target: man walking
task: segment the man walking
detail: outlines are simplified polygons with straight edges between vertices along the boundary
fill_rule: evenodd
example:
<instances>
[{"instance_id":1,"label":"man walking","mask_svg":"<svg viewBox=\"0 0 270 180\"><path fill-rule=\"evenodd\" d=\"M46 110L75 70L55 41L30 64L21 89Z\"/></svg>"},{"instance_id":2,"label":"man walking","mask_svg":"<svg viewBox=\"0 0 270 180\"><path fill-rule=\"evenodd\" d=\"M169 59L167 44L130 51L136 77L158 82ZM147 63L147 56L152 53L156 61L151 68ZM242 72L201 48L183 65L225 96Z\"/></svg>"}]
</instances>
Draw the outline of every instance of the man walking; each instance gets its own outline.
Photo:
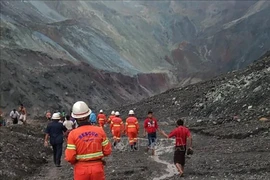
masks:
<instances>
[{"instance_id":1,"label":"man walking","mask_svg":"<svg viewBox=\"0 0 270 180\"><path fill-rule=\"evenodd\" d=\"M131 150L131 151L136 150L137 150L137 138L139 130L139 126L137 118L136 119L135 114L133 110L130 110L129 112L129 116L126 120L126 126L125 130L128 137Z\"/></svg>"},{"instance_id":2,"label":"man walking","mask_svg":"<svg viewBox=\"0 0 270 180\"><path fill-rule=\"evenodd\" d=\"M183 177L185 162L185 155L187 147L187 141L188 143L188 153L191 152L193 152L192 147L192 139L191 134L188 128L184 127L184 123L181 119L177 121L177 125L178 127L176 128L168 135L163 131L160 132L166 137L169 138L175 137L176 141L175 142L174 163L181 177L182 175Z\"/></svg>"},{"instance_id":3,"label":"man walking","mask_svg":"<svg viewBox=\"0 0 270 180\"><path fill-rule=\"evenodd\" d=\"M66 118L64 122L63 123L63 124L66 128L67 129L66 136L67 138L69 134L75 127L75 125L71 120L69 115L66 115Z\"/></svg>"},{"instance_id":4,"label":"man walking","mask_svg":"<svg viewBox=\"0 0 270 180\"><path fill-rule=\"evenodd\" d=\"M101 109L97 117L98 122L100 127L104 128L104 126L107 120L106 119L106 115L104 114L102 109Z\"/></svg>"},{"instance_id":5,"label":"man walking","mask_svg":"<svg viewBox=\"0 0 270 180\"><path fill-rule=\"evenodd\" d=\"M19 108L20 117L19 118L20 121L23 122L24 125L26 125L26 116L27 114L26 109L23 105L22 103Z\"/></svg>"},{"instance_id":6,"label":"man walking","mask_svg":"<svg viewBox=\"0 0 270 180\"><path fill-rule=\"evenodd\" d=\"M116 147L116 146L121 140L121 134L123 133L124 129L124 125L122 119L120 118L120 114L117 110L117 112L115 112L115 116L112 120L110 126L111 131L113 136L114 141L113 146Z\"/></svg>"},{"instance_id":7,"label":"man walking","mask_svg":"<svg viewBox=\"0 0 270 180\"><path fill-rule=\"evenodd\" d=\"M13 124L18 124L18 119L20 115L17 110L16 112L16 109L13 109L10 113L10 116L13 122Z\"/></svg>"},{"instance_id":8,"label":"man walking","mask_svg":"<svg viewBox=\"0 0 270 180\"><path fill-rule=\"evenodd\" d=\"M92 125L96 125L97 123L97 119L96 114L92 111L90 115L89 120L91 124Z\"/></svg>"},{"instance_id":9,"label":"man walking","mask_svg":"<svg viewBox=\"0 0 270 180\"><path fill-rule=\"evenodd\" d=\"M104 132L103 128L96 126L92 126L89 121L89 117L91 113L91 111L86 103L82 101L77 101L73 106L72 113L72 117L74 117L80 126L69 133L67 148L65 152L66 157L65 158L68 162L74 165L74 180L105 180L104 165L105 164L102 158L111 154L111 145Z\"/></svg>"},{"instance_id":10,"label":"man walking","mask_svg":"<svg viewBox=\"0 0 270 180\"><path fill-rule=\"evenodd\" d=\"M63 142L64 134L67 130L65 126L64 127L62 123L58 123L61 118L59 113L54 113L52 117L52 122L49 123L45 131L46 135L45 136L44 146L48 146L48 140L50 137L50 144L52 145L53 149L53 159L56 167L61 167L61 161Z\"/></svg>"},{"instance_id":11,"label":"man walking","mask_svg":"<svg viewBox=\"0 0 270 180\"><path fill-rule=\"evenodd\" d=\"M158 129L158 124L156 119L153 116L153 112L151 111L148 112L148 117L145 119L144 124L144 136L148 135L148 142L147 153L151 148L152 152L153 157L155 154L155 147L156 137L157 139L156 131L160 129Z\"/></svg>"},{"instance_id":12,"label":"man walking","mask_svg":"<svg viewBox=\"0 0 270 180\"><path fill-rule=\"evenodd\" d=\"M115 111L112 111L110 116L108 118L107 123L110 124L111 124L112 119L115 117Z\"/></svg>"}]
</instances>

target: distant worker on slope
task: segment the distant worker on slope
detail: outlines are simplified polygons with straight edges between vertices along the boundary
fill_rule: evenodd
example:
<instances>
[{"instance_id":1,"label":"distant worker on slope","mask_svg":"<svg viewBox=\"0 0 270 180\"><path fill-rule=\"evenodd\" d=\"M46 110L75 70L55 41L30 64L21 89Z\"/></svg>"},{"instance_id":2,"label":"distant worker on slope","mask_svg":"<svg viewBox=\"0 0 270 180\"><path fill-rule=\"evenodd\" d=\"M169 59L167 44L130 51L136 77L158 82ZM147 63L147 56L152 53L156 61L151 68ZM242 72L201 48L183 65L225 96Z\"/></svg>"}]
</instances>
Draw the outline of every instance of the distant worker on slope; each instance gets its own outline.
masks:
<instances>
[{"instance_id":1,"label":"distant worker on slope","mask_svg":"<svg viewBox=\"0 0 270 180\"><path fill-rule=\"evenodd\" d=\"M174 163L176 167L179 172L180 176L183 176L185 163L185 155L187 147L188 146L188 154L192 154L193 153L192 146L192 139L191 134L188 128L184 127L184 123L181 119L177 121L177 125L178 127L176 128L168 135L163 131L160 132L166 137L169 138L175 137L176 141L175 142ZM188 141L188 145L187 144Z\"/></svg>"},{"instance_id":2,"label":"distant worker on slope","mask_svg":"<svg viewBox=\"0 0 270 180\"><path fill-rule=\"evenodd\" d=\"M102 109L101 109L97 117L98 122L100 127L104 128L104 127L106 120L106 115L104 114Z\"/></svg>"},{"instance_id":3,"label":"distant worker on slope","mask_svg":"<svg viewBox=\"0 0 270 180\"><path fill-rule=\"evenodd\" d=\"M110 116L108 118L107 123L110 124L111 124L112 119L115 117L115 111L112 111Z\"/></svg>"},{"instance_id":4,"label":"distant worker on slope","mask_svg":"<svg viewBox=\"0 0 270 180\"><path fill-rule=\"evenodd\" d=\"M92 125L96 125L97 123L97 119L96 114L92 111L90 115L89 120L91 124Z\"/></svg>"},{"instance_id":5,"label":"distant worker on slope","mask_svg":"<svg viewBox=\"0 0 270 180\"><path fill-rule=\"evenodd\" d=\"M47 109L46 118L49 122L51 119L51 112L48 110Z\"/></svg>"},{"instance_id":6,"label":"distant worker on slope","mask_svg":"<svg viewBox=\"0 0 270 180\"><path fill-rule=\"evenodd\" d=\"M121 138L121 134L123 133L124 129L124 125L122 119L120 118L120 114L117 110L117 112L115 112L115 116L112 120L110 126L111 131L113 136L114 141L113 145L114 147L120 142Z\"/></svg>"},{"instance_id":7,"label":"distant worker on slope","mask_svg":"<svg viewBox=\"0 0 270 180\"><path fill-rule=\"evenodd\" d=\"M155 145L157 136L156 131L160 129L158 129L158 124L156 119L153 116L153 112L151 111L148 112L148 117L145 119L144 124L144 136L148 135L147 136L148 138L148 142L147 153L151 148L152 152L152 155L155 155Z\"/></svg>"},{"instance_id":8,"label":"distant worker on slope","mask_svg":"<svg viewBox=\"0 0 270 180\"><path fill-rule=\"evenodd\" d=\"M20 117L19 118L20 121L23 122L24 125L26 125L26 117L27 119L26 115L27 117L27 112L25 107L24 107L22 103L19 108Z\"/></svg>"},{"instance_id":9,"label":"distant worker on slope","mask_svg":"<svg viewBox=\"0 0 270 180\"><path fill-rule=\"evenodd\" d=\"M15 109L14 109L10 112L10 116L12 120L13 124L18 124L18 119L20 115L19 112Z\"/></svg>"},{"instance_id":10,"label":"distant worker on slope","mask_svg":"<svg viewBox=\"0 0 270 180\"><path fill-rule=\"evenodd\" d=\"M63 147L63 135L67 130L65 126L64 127L62 123L59 123L60 117L59 113L54 113L52 117L52 122L49 123L45 131L46 135L45 136L45 140L44 145L47 146L48 146L48 138L50 138L50 144L52 145L53 149L53 157L54 163L56 167L61 167L62 145Z\"/></svg>"},{"instance_id":11,"label":"distant worker on slope","mask_svg":"<svg viewBox=\"0 0 270 180\"><path fill-rule=\"evenodd\" d=\"M135 114L133 110L130 110L129 112L129 116L126 120L126 126L125 131L128 137L130 146L132 151L135 150L137 150L137 139L139 130L139 126L137 118L136 119Z\"/></svg>"},{"instance_id":12,"label":"distant worker on slope","mask_svg":"<svg viewBox=\"0 0 270 180\"><path fill-rule=\"evenodd\" d=\"M65 152L66 157L65 158L68 162L74 165L74 180L105 180L104 166L104 162L102 158L111 154L111 145L105 134L104 130L101 128L96 126L92 126L89 121L89 117L91 113L91 111L86 103L82 101L77 101L73 106L72 112L72 116L78 121L79 127L71 131L68 138L67 148Z\"/></svg>"}]
</instances>

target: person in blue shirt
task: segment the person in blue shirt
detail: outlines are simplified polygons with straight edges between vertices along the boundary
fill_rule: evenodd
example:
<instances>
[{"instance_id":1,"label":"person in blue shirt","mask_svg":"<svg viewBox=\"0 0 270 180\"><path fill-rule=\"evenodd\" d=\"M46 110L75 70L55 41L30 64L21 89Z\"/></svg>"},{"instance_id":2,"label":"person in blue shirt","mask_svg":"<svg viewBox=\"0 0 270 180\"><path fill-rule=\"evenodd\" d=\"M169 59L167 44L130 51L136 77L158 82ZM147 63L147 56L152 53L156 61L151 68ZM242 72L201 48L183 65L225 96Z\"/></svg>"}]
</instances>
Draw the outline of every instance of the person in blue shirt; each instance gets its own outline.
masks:
<instances>
[{"instance_id":1,"label":"person in blue shirt","mask_svg":"<svg viewBox=\"0 0 270 180\"><path fill-rule=\"evenodd\" d=\"M96 114L92 111L90 115L89 120L91 124L92 125L96 125L97 123L97 119Z\"/></svg>"},{"instance_id":2,"label":"person in blue shirt","mask_svg":"<svg viewBox=\"0 0 270 180\"><path fill-rule=\"evenodd\" d=\"M45 132L46 133L45 138L44 146L47 147L49 143L48 144L48 139L50 139L50 143L53 148L53 159L56 167L61 167L61 160L63 144L64 134L67 130L65 126L64 127L62 123L58 123L61 118L60 114L58 113L54 113L52 117L52 122L51 122L48 124L46 129Z\"/></svg>"}]
</instances>

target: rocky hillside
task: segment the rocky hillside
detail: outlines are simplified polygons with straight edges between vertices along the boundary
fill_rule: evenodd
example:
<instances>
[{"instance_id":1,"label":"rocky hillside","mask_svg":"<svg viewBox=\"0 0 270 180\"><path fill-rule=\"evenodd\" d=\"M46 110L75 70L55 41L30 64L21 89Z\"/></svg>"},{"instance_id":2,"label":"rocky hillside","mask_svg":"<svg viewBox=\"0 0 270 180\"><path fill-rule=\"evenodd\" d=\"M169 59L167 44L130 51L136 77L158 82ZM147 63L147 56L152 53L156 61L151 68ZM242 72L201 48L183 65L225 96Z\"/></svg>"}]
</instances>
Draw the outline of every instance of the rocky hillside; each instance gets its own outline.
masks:
<instances>
[{"instance_id":1,"label":"rocky hillside","mask_svg":"<svg viewBox=\"0 0 270 180\"><path fill-rule=\"evenodd\" d=\"M181 117L197 117L198 122L218 124L229 122L237 123L240 125L250 122L255 122L263 117L269 118L270 114L270 101L269 97L270 91L270 53L269 51L255 63L240 71L234 71L217 77L208 81L204 81L199 83L181 88L175 88L153 97L146 99L141 102L119 108L122 109L122 114L127 112L128 109L135 109L141 119L144 117L148 110L152 109L160 120L170 123Z\"/></svg>"},{"instance_id":2,"label":"rocky hillside","mask_svg":"<svg viewBox=\"0 0 270 180\"><path fill-rule=\"evenodd\" d=\"M0 25L1 43L1 108L9 110L22 102L30 109L31 114L42 114L46 108L68 108L76 99L83 99L89 102L94 107L107 107L135 101L164 91L179 85L186 85L200 81L230 70L245 67L264 53L270 47L269 34L270 23L268 18L270 10L270 1L231 1L227 2L195 1L186 2L178 1L158 1L154 2L134 1L1 1Z\"/></svg>"}]
</instances>

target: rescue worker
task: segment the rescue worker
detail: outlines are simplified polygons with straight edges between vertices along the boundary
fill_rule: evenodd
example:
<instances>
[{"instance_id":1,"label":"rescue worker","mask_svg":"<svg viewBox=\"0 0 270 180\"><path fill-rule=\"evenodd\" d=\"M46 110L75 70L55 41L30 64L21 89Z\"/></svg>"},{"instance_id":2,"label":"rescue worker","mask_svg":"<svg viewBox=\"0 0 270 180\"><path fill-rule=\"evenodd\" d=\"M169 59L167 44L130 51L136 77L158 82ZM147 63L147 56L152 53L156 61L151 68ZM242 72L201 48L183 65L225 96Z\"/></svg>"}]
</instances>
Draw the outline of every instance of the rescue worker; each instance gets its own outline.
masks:
<instances>
[{"instance_id":1,"label":"rescue worker","mask_svg":"<svg viewBox=\"0 0 270 180\"><path fill-rule=\"evenodd\" d=\"M100 127L104 128L104 127L106 120L106 115L104 114L102 109L101 109L97 117L98 122Z\"/></svg>"},{"instance_id":2,"label":"rescue worker","mask_svg":"<svg viewBox=\"0 0 270 180\"><path fill-rule=\"evenodd\" d=\"M46 118L49 122L51 119L51 112L48 110L46 114Z\"/></svg>"},{"instance_id":3,"label":"rescue worker","mask_svg":"<svg viewBox=\"0 0 270 180\"><path fill-rule=\"evenodd\" d=\"M64 122L63 123L63 124L66 128L67 129L66 136L67 138L68 136L71 131L72 130L73 130L75 126L74 125L74 124L71 120L69 115L66 115L66 118Z\"/></svg>"},{"instance_id":4,"label":"rescue worker","mask_svg":"<svg viewBox=\"0 0 270 180\"><path fill-rule=\"evenodd\" d=\"M184 123L181 119L177 121L177 125L178 127L176 128L168 135L163 131L160 132L166 137L169 138L175 137L176 141L175 142L174 163L181 177L182 175L183 177L185 161L185 157L187 146L188 148L188 154L193 154L192 145L192 139L190 131L188 128L184 127Z\"/></svg>"},{"instance_id":5,"label":"rescue worker","mask_svg":"<svg viewBox=\"0 0 270 180\"><path fill-rule=\"evenodd\" d=\"M111 124L112 119L115 117L115 111L112 111L110 116L108 118L107 123L110 124Z\"/></svg>"},{"instance_id":6,"label":"rescue worker","mask_svg":"<svg viewBox=\"0 0 270 180\"><path fill-rule=\"evenodd\" d=\"M137 150L137 138L139 131L139 126L137 118L136 119L135 114L133 110L130 110L129 112L129 116L126 120L126 126L125 131L128 137L130 146L132 151L135 150Z\"/></svg>"},{"instance_id":7,"label":"rescue worker","mask_svg":"<svg viewBox=\"0 0 270 180\"><path fill-rule=\"evenodd\" d=\"M92 111L90 115L89 120L91 124L92 125L96 125L97 123L97 119L96 114Z\"/></svg>"},{"instance_id":8,"label":"rescue worker","mask_svg":"<svg viewBox=\"0 0 270 180\"><path fill-rule=\"evenodd\" d=\"M23 122L24 125L26 125L26 116L27 114L26 109L23 105L22 103L19 108L20 117L19 118L20 121Z\"/></svg>"},{"instance_id":9,"label":"rescue worker","mask_svg":"<svg viewBox=\"0 0 270 180\"><path fill-rule=\"evenodd\" d=\"M145 119L144 124L144 136L148 135L147 136L148 138L148 142L147 153L151 148L152 152L152 155L155 155L155 144L157 136L156 133L157 129L159 132L157 120L153 117L153 112L151 111L148 112L148 117Z\"/></svg>"},{"instance_id":10,"label":"rescue worker","mask_svg":"<svg viewBox=\"0 0 270 180\"><path fill-rule=\"evenodd\" d=\"M104 130L101 128L96 126L92 126L89 121L89 117L91 113L91 111L86 103L82 101L77 101L73 106L72 113L72 117L76 119L79 125L78 128L71 131L68 138L67 148L65 152L66 157L65 158L68 162L74 165L74 180L105 180L104 165L105 164L102 158L111 154L111 145L105 134Z\"/></svg>"},{"instance_id":11,"label":"rescue worker","mask_svg":"<svg viewBox=\"0 0 270 180\"><path fill-rule=\"evenodd\" d=\"M124 125L122 119L120 118L120 114L117 110L115 113L115 117L113 118L111 122L110 127L113 137L114 141L113 145L114 147L120 142L121 138L121 134L123 133L124 129Z\"/></svg>"},{"instance_id":12,"label":"rescue worker","mask_svg":"<svg viewBox=\"0 0 270 180\"><path fill-rule=\"evenodd\" d=\"M13 122L13 124L18 124L18 119L20 115L17 110L16 112L16 109L13 109L10 113L10 116Z\"/></svg>"},{"instance_id":13,"label":"rescue worker","mask_svg":"<svg viewBox=\"0 0 270 180\"><path fill-rule=\"evenodd\" d=\"M52 117L52 122L49 123L45 131L46 135L45 136L44 146L47 147L48 145L48 138L50 138L50 144L52 145L53 149L53 157L54 163L56 167L61 167L62 145L63 147L63 135L67 130L65 126L63 126L63 124L58 122L61 118L59 114L60 113L54 113Z\"/></svg>"}]
</instances>

